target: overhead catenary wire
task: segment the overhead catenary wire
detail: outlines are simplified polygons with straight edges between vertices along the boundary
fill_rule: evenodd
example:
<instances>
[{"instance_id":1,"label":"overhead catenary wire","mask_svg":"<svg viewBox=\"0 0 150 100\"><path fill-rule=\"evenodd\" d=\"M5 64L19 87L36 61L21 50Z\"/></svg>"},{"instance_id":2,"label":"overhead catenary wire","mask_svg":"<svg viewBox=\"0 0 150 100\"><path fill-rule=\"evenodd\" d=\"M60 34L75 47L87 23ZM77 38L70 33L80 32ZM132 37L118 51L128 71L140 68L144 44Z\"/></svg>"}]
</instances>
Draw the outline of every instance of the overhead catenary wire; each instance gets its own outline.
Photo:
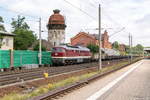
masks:
<instances>
[{"instance_id":1,"label":"overhead catenary wire","mask_svg":"<svg viewBox=\"0 0 150 100\"><path fill-rule=\"evenodd\" d=\"M116 32L112 33L109 37L111 37L116 34L124 30L125 28L124 26L123 28Z\"/></svg>"},{"instance_id":2,"label":"overhead catenary wire","mask_svg":"<svg viewBox=\"0 0 150 100\"><path fill-rule=\"evenodd\" d=\"M107 9L102 9L103 11L103 15L106 16L109 20L112 21L114 24L116 24L117 26L120 26L123 27L120 23L118 23L117 21L113 19L111 16L107 13ZM93 1L93 3L90 3L90 5L96 8L96 6L93 5L98 3L93 0L92 0ZM103 5L105 5L103 0L103 2L101 2ZM93 4L93 3L95 3Z\"/></svg>"},{"instance_id":3,"label":"overhead catenary wire","mask_svg":"<svg viewBox=\"0 0 150 100\"><path fill-rule=\"evenodd\" d=\"M80 8L74 5L68 1L66 0L64 0L65 2L69 4L75 8L79 10L94 20L97 21L94 17L90 15L86 12ZM97 9L95 5L94 7L94 4L91 3L89 4Z\"/></svg>"},{"instance_id":4,"label":"overhead catenary wire","mask_svg":"<svg viewBox=\"0 0 150 100\"><path fill-rule=\"evenodd\" d=\"M122 25L116 21L109 15L105 9L103 9L104 13L102 14L105 16L112 22L118 26L119 26L123 27L122 29L116 32L112 33L110 37L122 31L123 30L125 30L125 26L124 28ZM96 8L95 4L96 4L98 3L93 0L91 1L94 2L89 4L93 7ZM103 4L104 4L104 3L103 2ZM107 29L108 29L108 28L107 27ZM113 28L112 27L112 29L113 29ZM97 29L96 28L96 30L97 30Z\"/></svg>"},{"instance_id":5,"label":"overhead catenary wire","mask_svg":"<svg viewBox=\"0 0 150 100\"><path fill-rule=\"evenodd\" d=\"M83 13L85 14L94 20L96 20L96 18L95 18L89 14L85 11L78 7L69 2L70 1L64 0L65 2L69 4L75 8L79 10ZM0 8L1 8L8 11L22 15L27 16L33 18L38 18L36 19L40 18L37 16L33 16L19 12L9 9L5 8L0 6ZM26 21L28 21L39 22L36 20L37 21L31 20L26 19ZM111 19L114 23L115 21L109 16L108 18ZM90 3L92 6L96 8L96 5L95 7L93 3ZM47 21L46 19L42 19L42 20ZM92 2L97 3L95 1Z\"/></svg>"},{"instance_id":6,"label":"overhead catenary wire","mask_svg":"<svg viewBox=\"0 0 150 100\"><path fill-rule=\"evenodd\" d=\"M79 10L83 13L90 17L92 19L96 21L97 21L95 17L92 16L85 11L78 7L69 2L70 1L65 0L64 1L73 7Z\"/></svg>"},{"instance_id":7,"label":"overhead catenary wire","mask_svg":"<svg viewBox=\"0 0 150 100\"><path fill-rule=\"evenodd\" d=\"M116 25L120 27L122 27L122 29L120 29L120 30L113 33L109 36L110 38L117 34L118 33L122 31L125 31L125 33L128 33L125 26L123 26L115 20L107 13L107 9L103 9L104 13L102 14L105 16L112 22ZM92 3L98 4L93 0L92 1L94 2ZM93 5L95 4L92 4L93 8L94 6ZM103 4L104 6L104 2L103 0Z\"/></svg>"},{"instance_id":8,"label":"overhead catenary wire","mask_svg":"<svg viewBox=\"0 0 150 100\"><path fill-rule=\"evenodd\" d=\"M95 17L91 16L90 14L78 7L69 2L70 1L64 0L65 2L69 4L75 8L79 10L83 13L85 14L94 20L97 21ZM20 15L26 16L38 19L40 17L38 16L34 16L26 14L19 12L9 9L5 8L0 6L0 8L1 8L8 11L19 14ZM94 4L90 3L90 5L96 8L98 7L94 6ZM113 21L115 21L111 19L113 18L107 17L110 19ZM42 18L42 20L47 21L47 20ZM97 3L95 1L92 2ZM30 20L28 21L32 21L34 20Z\"/></svg>"},{"instance_id":9,"label":"overhead catenary wire","mask_svg":"<svg viewBox=\"0 0 150 100\"><path fill-rule=\"evenodd\" d=\"M10 12L15 13L19 15L26 16L33 18L36 18L38 20L32 19L25 19L26 21L33 22L39 22L38 18L39 20L39 16L33 16L26 14L14 11L0 6L0 8L1 8ZM42 18L41 22L42 21L49 21L45 18ZM72 25L68 25L70 26L66 26L68 27L72 27ZM6 24L11 24L9 23L5 21ZM82 26L80 27L84 27L86 26ZM38 30L38 29L37 28L37 30Z\"/></svg>"},{"instance_id":10,"label":"overhead catenary wire","mask_svg":"<svg viewBox=\"0 0 150 100\"><path fill-rule=\"evenodd\" d=\"M97 21L96 18L91 15L85 11L78 7L69 2L70 1L64 0L65 2L69 4L73 7L77 9L88 16L95 21ZM1 8L10 12L16 13L20 15L26 16L34 18L37 18L38 20L39 16L33 16L19 12L9 9L5 8L0 6L0 8ZM42 18L42 20L47 21L47 20ZM28 21L32 21L34 20L30 20ZM36 22L38 22L37 20ZM93 4L93 6L94 6L94 5Z\"/></svg>"}]
</instances>

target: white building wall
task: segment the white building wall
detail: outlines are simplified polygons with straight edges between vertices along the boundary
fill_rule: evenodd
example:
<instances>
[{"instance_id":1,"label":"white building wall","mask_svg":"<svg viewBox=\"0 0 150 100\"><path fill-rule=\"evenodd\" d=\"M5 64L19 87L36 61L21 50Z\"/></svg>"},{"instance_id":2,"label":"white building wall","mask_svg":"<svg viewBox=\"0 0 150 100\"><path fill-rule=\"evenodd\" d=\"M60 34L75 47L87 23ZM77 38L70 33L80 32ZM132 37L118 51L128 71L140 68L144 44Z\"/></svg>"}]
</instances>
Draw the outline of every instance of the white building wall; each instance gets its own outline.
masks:
<instances>
[{"instance_id":1,"label":"white building wall","mask_svg":"<svg viewBox=\"0 0 150 100\"><path fill-rule=\"evenodd\" d=\"M65 30L57 29L58 30L54 29L52 29L48 31L48 42L49 42L54 46L59 46L61 44L65 43Z\"/></svg>"},{"instance_id":2,"label":"white building wall","mask_svg":"<svg viewBox=\"0 0 150 100\"><path fill-rule=\"evenodd\" d=\"M3 36L3 38L2 45L0 49L3 50L11 50L9 49L13 50L13 41L14 41L12 36Z\"/></svg>"}]
</instances>

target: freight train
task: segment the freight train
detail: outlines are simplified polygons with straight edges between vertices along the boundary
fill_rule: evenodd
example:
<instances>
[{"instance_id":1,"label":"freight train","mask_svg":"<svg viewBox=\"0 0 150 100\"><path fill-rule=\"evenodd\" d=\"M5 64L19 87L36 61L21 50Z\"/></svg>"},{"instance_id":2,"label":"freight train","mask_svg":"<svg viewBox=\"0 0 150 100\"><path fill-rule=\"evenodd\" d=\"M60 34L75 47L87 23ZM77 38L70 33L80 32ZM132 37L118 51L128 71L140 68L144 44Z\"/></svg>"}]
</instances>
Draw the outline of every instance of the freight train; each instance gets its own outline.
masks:
<instances>
[{"instance_id":1,"label":"freight train","mask_svg":"<svg viewBox=\"0 0 150 100\"><path fill-rule=\"evenodd\" d=\"M95 54L93 55L88 48L79 46L75 46L61 45L62 46L53 47L52 52L52 61L54 65L61 64L65 65L69 64L73 64L87 62L94 61L98 61L99 56L97 55L99 54ZM119 52L116 51L111 49L103 49L102 47L102 60L106 60L119 59L127 58L129 56L120 56Z\"/></svg>"}]
</instances>

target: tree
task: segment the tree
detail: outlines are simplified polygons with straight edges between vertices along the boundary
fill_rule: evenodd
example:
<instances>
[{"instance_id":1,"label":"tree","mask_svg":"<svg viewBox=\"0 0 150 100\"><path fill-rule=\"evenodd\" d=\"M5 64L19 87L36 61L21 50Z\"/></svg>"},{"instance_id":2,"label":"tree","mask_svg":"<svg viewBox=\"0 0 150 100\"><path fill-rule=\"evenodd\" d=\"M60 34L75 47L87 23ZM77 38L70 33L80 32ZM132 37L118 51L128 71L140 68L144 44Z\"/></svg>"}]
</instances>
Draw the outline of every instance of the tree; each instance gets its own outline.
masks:
<instances>
[{"instance_id":1,"label":"tree","mask_svg":"<svg viewBox=\"0 0 150 100\"><path fill-rule=\"evenodd\" d=\"M138 51L143 51L144 47L140 44L137 44L136 47Z\"/></svg>"},{"instance_id":2,"label":"tree","mask_svg":"<svg viewBox=\"0 0 150 100\"><path fill-rule=\"evenodd\" d=\"M33 51L38 51L39 49L39 43L35 45L33 49L35 50ZM46 47L45 47L42 45L41 49L42 47L42 51L46 51Z\"/></svg>"},{"instance_id":3,"label":"tree","mask_svg":"<svg viewBox=\"0 0 150 100\"><path fill-rule=\"evenodd\" d=\"M138 55L143 54L143 50L144 48L141 44L137 44L136 46L132 48L132 53L135 54L140 54Z\"/></svg>"},{"instance_id":4,"label":"tree","mask_svg":"<svg viewBox=\"0 0 150 100\"><path fill-rule=\"evenodd\" d=\"M0 31L6 31L4 25L3 24L4 22L2 17L0 15ZM0 33L0 47L1 49L3 38L3 37Z\"/></svg>"},{"instance_id":5,"label":"tree","mask_svg":"<svg viewBox=\"0 0 150 100\"><path fill-rule=\"evenodd\" d=\"M130 49L129 45L125 45L125 50L126 54L129 54L130 50Z\"/></svg>"},{"instance_id":6,"label":"tree","mask_svg":"<svg viewBox=\"0 0 150 100\"><path fill-rule=\"evenodd\" d=\"M3 37L0 33L0 47L1 49L3 38Z\"/></svg>"},{"instance_id":7,"label":"tree","mask_svg":"<svg viewBox=\"0 0 150 100\"><path fill-rule=\"evenodd\" d=\"M6 31L4 25L3 24L4 22L2 17L0 15L0 31Z\"/></svg>"},{"instance_id":8,"label":"tree","mask_svg":"<svg viewBox=\"0 0 150 100\"><path fill-rule=\"evenodd\" d=\"M4 22L2 17L0 15L0 22Z\"/></svg>"},{"instance_id":9,"label":"tree","mask_svg":"<svg viewBox=\"0 0 150 100\"><path fill-rule=\"evenodd\" d=\"M119 44L116 40L112 45L113 49L119 50Z\"/></svg>"},{"instance_id":10,"label":"tree","mask_svg":"<svg viewBox=\"0 0 150 100\"><path fill-rule=\"evenodd\" d=\"M33 33L33 31L31 31L29 26L28 25L25 21L25 17L18 16L17 19L14 19L13 17L12 21L11 25L12 25L13 30L12 34L13 33L16 35L14 39L14 48L18 50L26 50L27 49L31 46L32 46L33 43L36 39L36 37Z\"/></svg>"},{"instance_id":11,"label":"tree","mask_svg":"<svg viewBox=\"0 0 150 100\"><path fill-rule=\"evenodd\" d=\"M13 29L22 29L29 30L30 28L26 22L25 21L25 17L21 17L19 14L17 19L12 18L12 23L11 24Z\"/></svg>"},{"instance_id":12,"label":"tree","mask_svg":"<svg viewBox=\"0 0 150 100\"><path fill-rule=\"evenodd\" d=\"M94 44L89 44L88 43L87 48L89 48L93 55L94 54L99 52L99 46L98 46Z\"/></svg>"}]
</instances>

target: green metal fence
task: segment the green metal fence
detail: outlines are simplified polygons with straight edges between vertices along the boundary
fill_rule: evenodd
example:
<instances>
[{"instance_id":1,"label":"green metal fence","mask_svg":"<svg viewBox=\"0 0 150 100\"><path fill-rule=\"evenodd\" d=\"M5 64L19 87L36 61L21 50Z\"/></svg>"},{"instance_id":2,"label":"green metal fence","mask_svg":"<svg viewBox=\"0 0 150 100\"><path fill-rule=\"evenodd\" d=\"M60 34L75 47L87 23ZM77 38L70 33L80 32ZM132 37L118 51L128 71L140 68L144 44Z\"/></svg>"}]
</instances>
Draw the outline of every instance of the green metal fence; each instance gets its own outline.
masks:
<instances>
[{"instance_id":1,"label":"green metal fence","mask_svg":"<svg viewBox=\"0 0 150 100\"><path fill-rule=\"evenodd\" d=\"M52 61L51 52L42 52L42 64L51 64L52 66Z\"/></svg>"},{"instance_id":2,"label":"green metal fence","mask_svg":"<svg viewBox=\"0 0 150 100\"><path fill-rule=\"evenodd\" d=\"M38 52L36 51L14 51L13 55L14 57L14 67L18 67L26 64L38 64Z\"/></svg>"},{"instance_id":3,"label":"green metal fence","mask_svg":"<svg viewBox=\"0 0 150 100\"><path fill-rule=\"evenodd\" d=\"M0 68L9 68L10 66L10 51L8 50L0 50Z\"/></svg>"},{"instance_id":4,"label":"green metal fence","mask_svg":"<svg viewBox=\"0 0 150 100\"><path fill-rule=\"evenodd\" d=\"M34 64L39 64L38 55L38 51L30 51L20 50L16 50L14 51L13 52L13 65L11 66L18 67L25 65ZM10 51L8 50L0 50L0 68L9 68L10 66ZM42 64L52 64L51 52L42 52Z\"/></svg>"}]
</instances>

